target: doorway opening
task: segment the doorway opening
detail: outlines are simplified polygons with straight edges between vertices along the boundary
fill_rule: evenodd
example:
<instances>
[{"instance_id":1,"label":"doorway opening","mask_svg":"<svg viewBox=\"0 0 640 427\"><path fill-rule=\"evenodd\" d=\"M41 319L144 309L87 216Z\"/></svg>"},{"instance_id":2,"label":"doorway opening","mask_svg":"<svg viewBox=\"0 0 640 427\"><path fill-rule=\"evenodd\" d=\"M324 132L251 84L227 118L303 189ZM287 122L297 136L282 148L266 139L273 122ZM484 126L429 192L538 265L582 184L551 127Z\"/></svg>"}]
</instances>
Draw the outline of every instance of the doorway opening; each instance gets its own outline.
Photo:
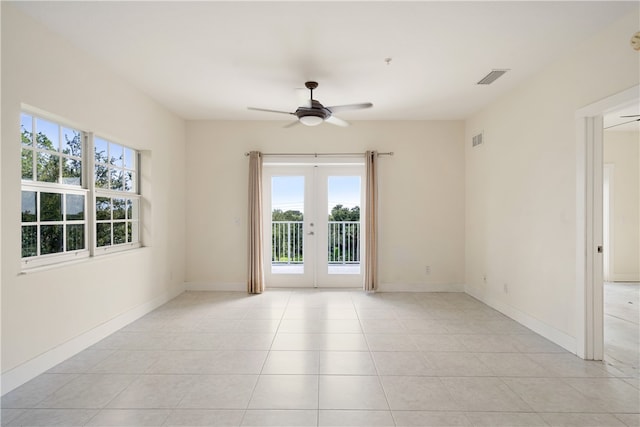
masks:
<instances>
[{"instance_id":1,"label":"doorway opening","mask_svg":"<svg viewBox=\"0 0 640 427\"><path fill-rule=\"evenodd\" d=\"M361 287L363 282L364 229L361 225L364 189L364 164L319 163L303 164L270 163L263 166L264 197L263 195L265 242L264 252L265 279L268 287Z\"/></svg>"},{"instance_id":2,"label":"doorway opening","mask_svg":"<svg viewBox=\"0 0 640 427\"><path fill-rule=\"evenodd\" d=\"M616 260L620 255L619 249L610 250L616 239L616 235L612 234L611 227L605 223L605 206L609 216L616 211L613 183L611 176L611 169L604 167L603 146L605 128L611 128L611 123L607 121L624 107L640 109L640 86L635 86L629 89L604 99L581 109L576 112L577 136L577 154L578 168L576 194L577 232L576 249L577 269L576 289L578 301L582 302L577 307L577 324L583 328L576 334L576 354L584 359L593 360L607 360L605 356L605 312L609 309L605 303L605 273L613 278ZM635 249L640 247L640 236L635 236ZM605 173L609 175L607 183L608 188L605 197ZM640 302L632 298L631 305L639 305ZM638 337L638 325L634 324L635 336ZM604 250L608 250L607 257L604 256ZM639 204L636 198L635 207ZM634 182L638 182L637 175ZM640 258L636 255L636 262Z\"/></svg>"},{"instance_id":3,"label":"doorway opening","mask_svg":"<svg viewBox=\"0 0 640 427\"><path fill-rule=\"evenodd\" d=\"M603 255L604 345L604 361L609 365L628 375L637 376L640 371L640 233L640 121L640 103L636 101L607 113L603 116L603 240L604 251Z\"/></svg>"}]
</instances>

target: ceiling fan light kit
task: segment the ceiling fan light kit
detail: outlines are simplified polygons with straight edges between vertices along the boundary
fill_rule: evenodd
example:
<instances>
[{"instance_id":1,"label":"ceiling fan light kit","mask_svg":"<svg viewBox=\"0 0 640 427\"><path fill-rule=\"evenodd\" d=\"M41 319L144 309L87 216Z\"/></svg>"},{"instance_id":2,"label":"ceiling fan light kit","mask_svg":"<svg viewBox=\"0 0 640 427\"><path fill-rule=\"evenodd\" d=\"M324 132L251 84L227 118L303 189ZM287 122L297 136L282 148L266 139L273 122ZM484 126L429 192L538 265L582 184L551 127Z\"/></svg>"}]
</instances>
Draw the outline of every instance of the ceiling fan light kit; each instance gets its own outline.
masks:
<instances>
[{"instance_id":1,"label":"ceiling fan light kit","mask_svg":"<svg viewBox=\"0 0 640 427\"><path fill-rule=\"evenodd\" d=\"M310 90L310 99L306 104L297 108L295 112L290 112L266 109L251 107L247 107L251 110L294 115L298 118L298 122L292 124L301 123L307 126L316 126L326 121L331 124L343 127L349 126L349 123L333 115L334 111L341 111L362 109L372 107L373 103L366 103L343 105L329 107L325 107L318 101L313 98L313 90L318 87L318 83L313 81L309 81L305 83L305 87ZM291 124L286 126L290 128Z\"/></svg>"},{"instance_id":2,"label":"ceiling fan light kit","mask_svg":"<svg viewBox=\"0 0 640 427\"><path fill-rule=\"evenodd\" d=\"M324 120L322 117L313 115L305 115L307 116L303 116L299 117L299 121L303 124L307 126L316 126L322 123Z\"/></svg>"}]
</instances>

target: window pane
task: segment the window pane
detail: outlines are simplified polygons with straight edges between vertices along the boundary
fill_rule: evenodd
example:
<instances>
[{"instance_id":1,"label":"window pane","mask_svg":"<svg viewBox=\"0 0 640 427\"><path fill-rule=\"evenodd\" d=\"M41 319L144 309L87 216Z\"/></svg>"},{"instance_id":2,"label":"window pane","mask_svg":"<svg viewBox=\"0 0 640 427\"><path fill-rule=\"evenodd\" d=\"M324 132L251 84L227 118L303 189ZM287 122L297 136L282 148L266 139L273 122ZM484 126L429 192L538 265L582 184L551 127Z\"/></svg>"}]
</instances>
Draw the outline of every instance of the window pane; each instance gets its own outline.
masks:
<instances>
[{"instance_id":1,"label":"window pane","mask_svg":"<svg viewBox=\"0 0 640 427\"><path fill-rule=\"evenodd\" d=\"M67 247L67 251L71 251L84 249L84 224L74 224L70 225L67 225L66 230Z\"/></svg>"},{"instance_id":2,"label":"window pane","mask_svg":"<svg viewBox=\"0 0 640 427\"><path fill-rule=\"evenodd\" d=\"M119 145L113 143L109 143L109 151L110 163L118 167L123 167L123 162L124 156L123 147Z\"/></svg>"},{"instance_id":3,"label":"window pane","mask_svg":"<svg viewBox=\"0 0 640 427\"><path fill-rule=\"evenodd\" d=\"M136 220L135 222L128 222L128 241L131 242L137 243L139 240L139 224Z\"/></svg>"},{"instance_id":4,"label":"window pane","mask_svg":"<svg viewBox=\"0 0 640 427\"><path fill-rule=\"evenodd\" d=\"M40 210L41 208L40 217L40 221L62 221L62 194L58 193L49 193L41 192L40 195Z\"/></svg>"},{"instance_id":5,"label":"window pane","mask_svg":"<svg viewBox=\"0 0 640 427\"><path fill-rule=\"evenodd\" d=\"M109 184L108 167L101 165L95 165L95 186L98 188L108 188Z\"/></svg>"},{"instance_id":6,"label":"window pane","mask_svg":"<svg viewBox=\"0 0 640 427\"><path fill-rule=\"evenodd\" d=\"M127 202L127 219L131 219L138 220L139 218L139 201L136 199L129 199Z\"/></svg>"},{"instance_id":7,"label":"window pane","mask_svg":"<svg viewBox=\"0 0 640 427\"><path fill-rule=\"evenodd\" d=\"M135 169L135 151L131 149L125 147L124 150L124 167L128 169Z\"/></svg>"},{"instance_id":8,"label":"window pane","mask_svg":"<svg viewBox=\"0 0 640 427\"><path fill-rule=\"evenodd\" d=\"M113 199L113 218L114 220L121 219L125 219L126 200L124 199Z\"/></svg>"},{"instance_id":9,"label":"window pane","mask_svg":"<svg viewBox=\"0 0 640 427\"><path fill-rule=\"evenodd\" d=\"M62 152L65 154L77 157L82 157L82 144L81 135L80 131L62 127L63 139L63 143Z\"/></svg>"},{"instance_id":10,"label":"window pane","mask_svg":"<svg viewBox=\"0 0 640 427\"><path fill-rule=\"evenodd\" d=\"M37 160L37 180L43 182L58 182L59 174L59 168L60 158L59 156L46 153L38 153Z\"/></svg>"},{"instance_id":11,"label":"window pane","mask_svg":"<svg viewBox=\"0 0 640 427\"><path fill-rule=\"evenodd\" d=\"M96 197L96 220L111 220L111 199L107 197Z\"/></svg>"},{"instance_id":12,"label":"window pane","mask_svg":"<svg viewBox=\"0 0 640 427\"><path fill-rule=\"evenodd\" d=\"M75 185L80 186L82 173L81 166L81 161L76 159L66 158L64 160L62 172L62 184Z\"/></svg>"},{"instance_id":13,"label":"window pane","mask_svg":"<svg viewBox=\"0 0 640 427\"><path fill-rule=\"evenodd\" d=\"M36 140L38 148L40 148L52 151L59 151L59 126L55 123L50 122L40 118L36 118Z\"/></svg>"},{"instance_id":14,"label":"window pane","mask_svg":"<svg viewBox=\"0 0 640 427\"><path fill-rule=\"evenodd\" d=\"M122 170L114 169L110 169L110 188L113 190L123 191L123 175Z\"/></svg>"},{"instance_id":15,"label":"window pane","mask_svg":"<svg viewBox=\"0 0 640 427\"><path fill-rule=\"evenodd\" d=\"M31 257L37 255L37 226L33 225L34 226L22 226L22 257Z\"/></svg>"},{"instance_id":16,"label":"window pane","mask_svg":"<svg viewBox=\"0 0 640 427\"><path fill-rule=\"evenodd\" d=\"M40 252L43 256L45 254L58 253L63 251L63 225L44 225L40 227Z\"/></svg>"},{"instance_id":17,"label":"window pane","mask_svg":"<svg viewBox=\"0 0 640 427\"><path fill-rule=\"evenodd\" d=\"M98 138L94 138L94 147L95 161L102 163L107 163L108 159L108 142L102 139Z\"/></svg>"},{"instance_id":18,"label":"window pane","mask_svg":"<svg viewBox=\"0 0 640 427\"><path fill-rule=\"evenodd\" d=\"M32 120L32 116L28 115L24 113L21 113L21 140L23 145L32 146L32 131L33 131L32 127L33 125Z\"/></svg>"},{"instance_id":19,"label":"window pane","mask_svg":"<svg viewBox=\"0 0 640 427\"><path fill-rule=\"evenodd\" d=\"M66 194L66 221L75 220L84 220L84 196L80 195Z\"/></svg>"},{"instance_id":20,"label":"window pane","mask_svg":"<svg viewBox=\"0 0 640 427\"><path fill-rule=\"evenodd\" d=\"M22 191L22 222L33 222L37 221L37 217L36 192L30 191Z\"/></svg>"},{"instance_id":21,"label":"window pane","mask_svg":"<svg viewBox=\"0 0 640 427\"><path fill-rule=\"evenodd\" d=\"M29 180L33 180L33 151L29 149L22 149L22 179Z\"/></svg>"},{"instance_id":22,"label":"window pane","mask_svg":"<svg viewBox=\"0 0 640 427\"><path fill-rule=\"evenodd\" d=\"M135 173L130 171L125 171L124 176L124 190L130 192L135 192Z\"/></svg>"},{"instance_id":23,"label":"window pane","mask_svg":"<svg viewBox=\"0 0 640 427\"><path fill-rule=\"evenodd\" d=\"M96 229L97 229L96 233L96 237L97 247L110 246L111 244L111 223L98 223Z\"/></svg>"},{"instance_id":24,"label":"window pane","mask_svg":"<svg viewBox=\"0 0 640 427\"><path fill-rule=\"evenodd\" d=\"M126 243L126 223L124 222L113 223L113 232L114 244L119 244Z\"/></svg>"}]
</instances>

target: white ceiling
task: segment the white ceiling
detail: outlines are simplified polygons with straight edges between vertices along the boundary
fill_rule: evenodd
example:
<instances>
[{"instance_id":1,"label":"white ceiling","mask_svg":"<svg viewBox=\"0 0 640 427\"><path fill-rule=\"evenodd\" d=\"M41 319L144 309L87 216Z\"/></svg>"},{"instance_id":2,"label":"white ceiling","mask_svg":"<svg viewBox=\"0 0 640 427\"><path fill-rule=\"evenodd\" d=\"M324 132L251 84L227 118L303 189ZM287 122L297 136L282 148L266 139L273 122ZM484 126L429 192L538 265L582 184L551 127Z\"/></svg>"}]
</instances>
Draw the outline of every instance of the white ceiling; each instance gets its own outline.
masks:
<instances>
[{"instance_id":1,"label":"white ceiling","mask_svg":"<svg viewBox=\"0 0 640 427\"><path fill-rule=\"evenodd\" d=\"M301 88L306 80L317 80L320 84L313 96L327 106L371 101L375 106L368 110L345 112L340 117L353 120L382 120L463 119L504 93L638 5L634 2L593 1L579 2L418 2L339 2L206 2L109 2L16 2L18 7L100 61L172 111L187 119L225 119L232 120L277 119L292 120L289 116L247 110L247 106L293 111L299 103L295 88ZM477 86L476 82L494 68L511 70L490 86ZM387 66L385 57L393 60Z\"/></svg>"}]
</instances>

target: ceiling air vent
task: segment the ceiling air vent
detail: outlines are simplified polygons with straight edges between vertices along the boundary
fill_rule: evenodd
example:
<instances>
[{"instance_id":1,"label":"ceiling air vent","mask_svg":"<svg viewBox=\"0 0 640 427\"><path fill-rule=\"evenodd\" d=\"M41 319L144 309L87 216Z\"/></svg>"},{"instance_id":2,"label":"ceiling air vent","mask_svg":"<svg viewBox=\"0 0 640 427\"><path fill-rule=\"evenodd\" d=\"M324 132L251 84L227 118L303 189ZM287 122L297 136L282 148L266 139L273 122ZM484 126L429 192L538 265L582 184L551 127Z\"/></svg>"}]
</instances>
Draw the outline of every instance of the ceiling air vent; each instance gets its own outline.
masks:
<instances>
[{"instance_id":1,"label":"ceiling air vent","mask_svg":"<svg viewBox=\"0 0 640 427\"><path fill-rule=\"evenodd\" d=\"M488 85L492 83L508 71L510 71L507 69L494 69L479 81L476 83L479 85Z\"/></svg>"},{"instance_id":2,"label":"ceiling air vent","mask_svg":"<svg viewBox=\"0 0 640 427\"><path fill-rule=\"evenodd\" d=\"M483 142L483 133L480 133L472 137L472 147L475 147L482 144Z\"/></svg>"}]
</instances>

